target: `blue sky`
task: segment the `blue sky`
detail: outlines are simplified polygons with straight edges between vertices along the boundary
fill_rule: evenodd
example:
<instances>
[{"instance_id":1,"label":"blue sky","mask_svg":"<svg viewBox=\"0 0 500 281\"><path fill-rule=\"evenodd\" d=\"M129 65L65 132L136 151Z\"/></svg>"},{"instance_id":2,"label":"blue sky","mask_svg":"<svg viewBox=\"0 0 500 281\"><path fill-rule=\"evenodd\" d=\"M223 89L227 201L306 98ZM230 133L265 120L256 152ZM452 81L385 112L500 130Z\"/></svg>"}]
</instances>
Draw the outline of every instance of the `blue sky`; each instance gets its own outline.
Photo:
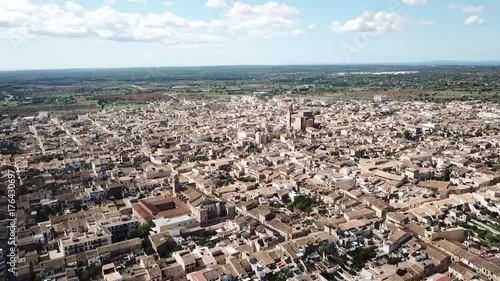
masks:
<instances>
[{"instance_id":1,"label":"blue sky","mask_svg":"<svg viewBox=\"0 0 500 281\"><path fill-rule=\"evenodd\" d=\"M474 0L285 0L278 1L254 0L72 0L0 0L0 69L36 69L114 67L215 65L274 64L322 64L415 62L441 60L471 61L500 60L500 37L498 33L500 18L494 13L500 11L500 1Z\"/></svg>"}]
</instances>

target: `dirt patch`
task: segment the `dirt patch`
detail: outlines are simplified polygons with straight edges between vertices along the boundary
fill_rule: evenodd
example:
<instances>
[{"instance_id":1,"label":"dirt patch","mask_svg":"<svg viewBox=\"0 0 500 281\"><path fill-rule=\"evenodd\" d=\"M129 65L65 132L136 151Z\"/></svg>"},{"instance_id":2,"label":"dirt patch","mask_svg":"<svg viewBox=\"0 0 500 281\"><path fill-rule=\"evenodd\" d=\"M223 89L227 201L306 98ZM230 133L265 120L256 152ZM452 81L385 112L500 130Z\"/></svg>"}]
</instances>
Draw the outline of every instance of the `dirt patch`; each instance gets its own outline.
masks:
<instances>
[{"instance_id":1,"label":"dirt patch","mask_svg":"<svg viewBox=\"0 0 500 281\"><path fill-rule=\"evenodd\" d=\"M173 99L169 95L153 93L145 93L141 94L122 94L110 95L102 96L99 98L108 102L126 101L135 102L148 102L167 101Z\"/></svg>"}]
</instances>

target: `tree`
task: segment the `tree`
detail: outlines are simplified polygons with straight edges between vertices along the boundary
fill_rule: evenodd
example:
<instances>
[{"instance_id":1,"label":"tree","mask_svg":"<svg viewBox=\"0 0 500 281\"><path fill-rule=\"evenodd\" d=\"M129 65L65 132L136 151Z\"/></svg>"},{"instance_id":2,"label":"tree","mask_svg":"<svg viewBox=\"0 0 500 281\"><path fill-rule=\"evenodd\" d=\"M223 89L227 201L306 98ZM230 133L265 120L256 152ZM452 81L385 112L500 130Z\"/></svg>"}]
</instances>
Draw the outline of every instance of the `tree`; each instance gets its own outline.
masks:
<instances>
[{"instance_id":1,"label":"tree","mask_svg":"<svg viewBox=\"0 0 500 281\"><path fill-rule=\"evenodd\" d=\"M388 260L388 264L392 265L396 265L397 266L401 261L402 263L402 261L401 257L389 257Z\"/></svg>"},{"instance_id":2,"label":"tree","mask_svg":"<svg viewBox=\"0 0 500 281\"><path fill-rule=\"evenodd\" d=\"M146 255L151 255L155 253L155 250L151 247L153 246L149 246L145 248L145 251Z\"/></svg>"},{"instance_id":3,"label":"tree","mask_svg":"<svg viewBox=\"0 0 500 281\"><path fill-rule=\"evenodd\" d=\"M404 138L408 140L413 140L413 136L411 132L409 130L405 130L403 133Z\"/></svg>"},{"instance_id":4,"label":"tree","mask_svg":"<svg viewBox=\"0 0 500 281\"><path fill-rule=\"evenodd\" d=\"M450 179L451 171L449 167L447 167L443 172L442 181L450 181Z\"/></svg>"},{"instance_id":5,"label":"tree","mask_svg":"<svg viewBox=\"0 0 500 281\"><path fill-rule=\"evenodd\" d=\"M334 244L327 241L325 241L321 243L318 249L319 253L323 254L324 255L331 255L335 253L336 253L336 249Z\"/></svg>"},{"instance_id":6,"label":"tree","mask_svg":"<svg viewBox=\"0 0 500 281\"><path fill-rule=\"evenodd\" d=\"M84 271L79 272L78 280L89 281L91 280L89 272L86 270L82 270Z\"/></svg>"},{"instance_id":7,"label":"tree","mask_svg":"<svg viewBox=\"0 0 500 281\"><path fill-rule=\"evenodd\" d=\"M255 144L250 144L248 148L247 147L247 152L252 153L260 153L261 151L261 149Z\"/></svg>"},{"instance_id":8,"label":"tree","mask_svg":"<svg viewBox=\"0 0 500 281\"><path fill-rule=\"evenodd\" d=\"M148 237L149 233L151 228L149 224L141 224L138 228L134 229L130 229L128 233L128 237L129 239L140 238L144 239Z\"/></svg>"},{"instance_id":9,"label":"tree","mask_svg":"<svg viewBox=\"0 0 500 281\"><path fill-rule=\"evenodd\" d=\"M256 182L256 179L252 177L246 176L242 177L239 177L238 180L242 182Z\"/></svg>"},{"instance_id":10,"label":"tree","mask_svg":"<svg viewBox=\"0 0 500 281\"><path fill-rule=\"evenodd\" d=\"M307 213L312 212L313 208L318 207L319 203L316 199L309 197L302 196L300 197L295 199L293 203L288 205L288 208L293 211L295 209L297 209Z\"/></svg>"},{"instance_id":11,"label":"tree","mask_svg":"<svg viewBox=\"0 0 500 281\"><path fill-rule=\"evenodd\" d=\"M287 278L291 278L295 275L292 272L287 269L285 269L276 275L272 275L266 276L269 281L285 281L289 279Z\"/></svg>"}]
</instances>

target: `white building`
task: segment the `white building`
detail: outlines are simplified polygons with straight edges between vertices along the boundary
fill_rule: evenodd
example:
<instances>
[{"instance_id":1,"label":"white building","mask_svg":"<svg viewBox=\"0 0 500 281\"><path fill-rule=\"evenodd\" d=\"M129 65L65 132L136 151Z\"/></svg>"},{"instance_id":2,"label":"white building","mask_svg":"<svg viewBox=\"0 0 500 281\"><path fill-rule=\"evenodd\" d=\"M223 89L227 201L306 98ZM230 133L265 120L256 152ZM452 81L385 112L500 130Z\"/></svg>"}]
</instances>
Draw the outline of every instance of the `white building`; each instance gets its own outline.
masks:
<instances>
[{"instance_id":1,"label":"white building","mask_svg":"<svg viewBox=\"0 0 500 281\"><path fill-rule=\"evenodd\" d=\"M106 193L102 187L100 186L91 186L93 187L86 188L85 191L83 200L84 202L93 201L100 201L105 198Z\"/></svg>"},{"instance_id":2,"label":"white building","mask_svg":"<svg viewBox=\"0 0 500 281\"><path fill-rule=\"evenodd\" d=\"M112 242L112 236L110 232L106 230L99 230L95 232L91 232L74 234L64 237L59 240L59 248L64 254L66 256L72 255L80 252L84 252L96 249L103 246L110 245Z\"/></svg>"},{"instance_id":3,"label":"white building","mask_svg":"<svg viewBox=\"0 0 500 281\"><path fill-rule=\"evenodd\" d=\"M354 185L355 183L355 179L344 174L336 173L332 175L332 181L337 185Z\"/></svg>"},{"instance_id":4,"label":"white building","mask_svg":"<svg viewBox=\"0 0 500 281\"><path fill-rule=\"evenodd\" d=\"M182 215L182 216L171 218L165 218L153 219L154 228L152 226L152 230L156 233L164 232L170 230L174 230L182 228L190 229L199 226L199 224L196 220L195 218L190 215Z\"/></svg>"},{"instance_id":5,"label":"white building","mask_svg":"<svg viewBox=\"0 0 500 281\"><path fill-rule=\"evenodd\" d=\"M424 133L433 133L441 130L441 128L440 124L431 123L427 123L422 125L422 129Z\"/></svg>"},{"instance_id":6,"label":"white building","mask_svg":"<svg viewBox=\"0 0 500 281\"><path fill-rule=\"evenodd\" d=\"M377 102L384 102L389 101L389 97L385 95L375 95L374 97L374 101Z\"/></svg>"}]
</instances>

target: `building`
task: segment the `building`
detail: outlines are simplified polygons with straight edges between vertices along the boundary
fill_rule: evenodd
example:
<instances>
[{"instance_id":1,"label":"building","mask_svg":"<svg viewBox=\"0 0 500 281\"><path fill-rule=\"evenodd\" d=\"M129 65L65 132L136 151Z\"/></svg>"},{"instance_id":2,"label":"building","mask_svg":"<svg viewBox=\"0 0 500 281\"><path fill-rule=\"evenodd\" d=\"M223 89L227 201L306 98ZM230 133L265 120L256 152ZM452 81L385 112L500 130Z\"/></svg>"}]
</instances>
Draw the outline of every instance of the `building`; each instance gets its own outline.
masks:
<instances>
[{"instance_id":1,"label":"building","mask_svg":"<svg viewBox=\"0 0 500 281\"><path fill-rule=\"evenodd\" d=\"M364 209L355 210L348 212L344 213L344 218L348 221L362 219L372 219L375 215L375 211L371 210L373 209L366 208L362 208Z\"/></svg>"},{"instance_id":2,"label":"building","mask_svg":"<svg viewBox=\"0 0 500 281\"><path fill-rule=\"evenodd\" d=\"M287 115L287 127L290 128L291 128L292 122L293 106L291 103L288 108Z\"/></svg>"},{"instance_id":3,"label":"building","mask_svg":"<svg viewBox=\"0 0 500 281\"><path fill-rule=\"evenodd\" d=\"M105 281L122 281L124 280L120 273L116 271L115 267L113 263L111 263L102 266L102 274L104 278Z\"/></svg>"},{"instance_id":4,"label":"building","mask_svg":"<svg viewBox=\"0 0 500 281\"><path fill-rule=\"evenodd\" d=\"M59 248L64 254L64 256L67 256L96 249L100 247L112 244L112 236L110 232L105 229L94 232L80 233L73 233L72 235L64 237L59 240Z\"/></svg>"},{"instance_id":5,"label":"building","mask_svg":"<svg viewBox=\"0 0 500 281\"><path fill-rule=\"evenodd\" d=\"M127 238L129 231L137 228L140 224L138 220L127 215L122 215L122 216L108 220L103 220L99 222L100 226L109 230L112 235L112 242L115 243L119 241L122 241Z\"/></svg>"},{"instance_id":6,"label":"building","mask_svg":"<svg viewBox=\"0 0 500 281\"><path fill-rule=\"evenodd\" d=\"M194 256L193 256L189 250L183 250L175 252L172 255L173 258L175 258L176 262L181 265L185 272L188 273L193 272L199 269L199 266L198 266Z\"/></svg>"},{"instance_id":7,"label":"building","mask_svg":"<svg viewBox=\"0 0 500 281\"><path fill-rule=\"evenodd\" d=\"M492 280L500 280L500 268L496 264L492 262L482 258L472 253L466 249L459 243L446 240L440 240L433 243L438 247L438 248L451 256L453 262L461 262L467 266L472 268L481 274L486 276Z\"/></svg>"},{"instance_id":8,"label":"building","mask_svg":"<svg viewBox=\"0 0 500 281\"><path fill-rule=\"evenodd\" d=\"M465 241L466 236L465 229L461 227L447 228L441 228L438 226L431 226L433 227L428 227L425 231L425 237L428 241L432 241L442 239L461 242Z\"/></svg>"},{"instance_id":9,"label":"building","mask_svg":"<svg viewBox=\"0 0 500 281\"><path fill-rule=\"evenodd\" d=\"M313 112L309 111L301 111L297 113L293 114L293 107L291 104L289 107L287 118L287 124L289 129L300 130L304 130L309 127L314 127L315 122L315 118Z\"/></svg>"},{"instance_id":10,"label":"building","mask_svg":"<svg viewBox=\"0 0 500 281\"><path fill-rule=\"evenodd\" d=\"M6 262L3 249L0 249L0 272L4 272L6 268Z\"/></svg>"},{"instance_id":11,"label":"building","mask_svg":"<svg viewBox=\"0 0 500 281\"><path fill-rule=\"evenodd\" d=\"M133 204L132 208L132 212L133 217L137 219L141 223L152 223L153 219L166 218L172 218L180 216L189 214L190 212L189 207L183 202L179 199L174 197L161 196L152 198L144 199L140 199L137 203Z\"/></svg>"},{"instance_id":12,"label":"building","mask_svg":"<svg viewBox=\"0 0 500 281\"><path fill-rule=\"evenodd\" d=\"M190 281L229 281L233 280L231 273L229 271L225 270L220 266L212 268L207 268L199 271L190 273L186 275L187 280Z\"/></svg>"},{"instance_id":13,"label":"building","mask_svg":"<svg viewBox=\"0 0 500 281\"><path fill-rule=\"evenodd\" d=\"M257 144L266 144L270 142L271 140L271 136L266 132L257 132L255 135L255 140Z\"/></svg>"},{"instance_id":14,"label":"building","mask_svg":"<svg viewBox=\"0 0 500 281\"><path fill-rule=\"evenodd\" d=\"M190 206L191 212L198 222L203 226L208 224L211 222L217 222L221 219L225 217L233 217L235 213L235 209L234 205L226 204L226 202L221 201L209 198L203 198L202 200L196 201L189 204Z\"/></svg>"},{"instance_id":15,"label":"building","mask_svg":"<svg viewBox=\"0 0 500 281\"><path fill-rule=\"evenodd\" d=\"M176 193L178 198L189 207L189 209L193 217L203 226L213 223L217 223L225 220L234 218L235 214L235 205L229 202L223 201L211 196L208 196L195 188L184 186L182 192Z\"/></svg>"},{"instance_id":16,"label":"building","mask_svg":"<svg viewBox=\"0 0 500 281\"><path fill-rule=\"evenodd\" d=\"M192 228L199 226L198 220L191 215L183 215L178 217L170 218L163 218L153 219L154 228L153 226L152 230L156 233L165 232L165 231L178 229L183 228L187 229Z\"/></svg>"},{"instance_id":17,"label":"building","mask_svg":"<svg viewBox=\"0 0 500 281\"><path fill-rule=\"evenodd\" d=\"M389 97L386 95L375 95L374 97L374 101L377 102L385 102L389 101Z\"/></svg>"},{"instance_id":18,"label":"building","mask_svg":"<svg viewBox=\"0 0 500 281\"><path fill-rule=\"evenodd\" d=\"M100 201L104 199L106 195L106 193L102 187L100 186L93 186L85 189L84 197L82 198L84 202L93 201Z\"/></svg>"}]
</instances>

